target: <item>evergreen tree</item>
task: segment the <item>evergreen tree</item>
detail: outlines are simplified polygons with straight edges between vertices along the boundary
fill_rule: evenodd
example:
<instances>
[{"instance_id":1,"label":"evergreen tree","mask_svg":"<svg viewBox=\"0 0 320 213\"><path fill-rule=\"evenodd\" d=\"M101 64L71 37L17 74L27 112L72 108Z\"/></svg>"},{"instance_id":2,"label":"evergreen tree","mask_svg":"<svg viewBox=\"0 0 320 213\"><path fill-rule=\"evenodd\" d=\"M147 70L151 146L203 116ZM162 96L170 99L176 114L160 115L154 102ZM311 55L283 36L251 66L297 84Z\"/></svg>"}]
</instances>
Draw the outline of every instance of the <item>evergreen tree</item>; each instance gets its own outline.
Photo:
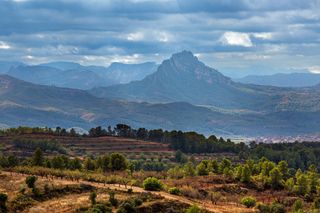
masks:
<instances>
[{"instance_id":1,"label":"evergreen tree","mask_svg":"<svg viewBox=\"0 0 320 213\"><path fill-rule=\"evenodd\" d=\"M271 187L275 189L278 189L283 187L283 178L282 174L279 169L280 168L274 167L270 172L269 176L270 174L269 180Z\"/></svg>"},{"instance_id":2,"label":"evergreen tree","mask_svg":"<svg viewBox=\"0 0 320 213\"><path fill-rule=\"evenodd\" d=\"M251 174L250 169L248 165L245 165L242 170L241 177L240 181L244 183L249 183L251 180Z\"/></svg>"},{"instance_id":3,"label":"evergreen tree","mask_svg":"<svg viewBox=\"0 0 320 213\"><path fill-rule=\"evenodd\" d=\"M37 166L43 166L44 162L44 159L42 150L39 148L38 147L34 153L32 160L32 165Z\"/></svg>"}]
</instances>

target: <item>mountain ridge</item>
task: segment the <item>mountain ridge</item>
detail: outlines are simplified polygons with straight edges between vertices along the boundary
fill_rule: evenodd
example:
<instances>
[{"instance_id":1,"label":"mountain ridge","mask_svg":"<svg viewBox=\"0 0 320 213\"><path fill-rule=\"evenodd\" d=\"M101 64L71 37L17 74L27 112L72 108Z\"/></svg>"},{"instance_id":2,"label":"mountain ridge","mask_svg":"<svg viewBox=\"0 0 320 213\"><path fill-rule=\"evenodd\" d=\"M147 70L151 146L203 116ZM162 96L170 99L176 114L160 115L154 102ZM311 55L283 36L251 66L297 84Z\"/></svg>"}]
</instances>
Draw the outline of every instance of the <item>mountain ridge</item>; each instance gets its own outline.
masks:
<instances>
[{"instance_id":1,"label":"mountain ridge","mask_svg":"<svg viewBox=\"0 0 320 213\"><path fill-rule=\"evenodd\" d=\"M171 59L164 60L155 73L150 74L140 81L136 81L126 84L90 89L90 93L98 97L102 97L114 99L120 99L132 101L149 102L155 103L159 102L166 103L180 101L188 102L194 105L205 105L228 109L235 109L259 111L273 111L286 110L286 107L291 106L290 110L294 110L290 104L293 103L295 108L302 111L304 107L311 110L320 109L320 106L316 104L310 106L302 102L297 104L292 102L297 101L294 97L297 93L301 98L304 93L312 94L307 98L317 101L320 97L312 91L284 88L269 86L252 85L235 82L214 69L207 66L201 62L189 51L183 51L172 55Z\"/></svg>"},{"instance_id":2,"label":"mountain ridge","mask_svg":"<svg viewBox=\"0 0 320 213\"><path fill-rule=\"evenodd\" d=\"M223 112L205 107L197 106L184 102L164 103L140 103L99 98L93 96L86 91L77 89L61 88L53 86L39 85L19 80L7 75L0 75L0 108L1 126L9 127L18 126L46 126L51 127L62 126L66 128L75 126L87 129L100 125L103 126L114 125L118 123L126 123L136 128L143 127L151 129L156 129L160 128L168 130L197 131L208 135L212 134L225 135L244 135L248 136L257 135L291 135L311 133L319 130L318 120L320 119L320 114L317 112L279 112L273 113L239 112L235 111Z\"/></svg>"},{"instance_id":3,"label":"mountain ridge","mask_svg":"<svg viewBox=\"0 0 320 213\"><path fill-rule=\"evenodd\" d=\"M268 86L287 87L306 87L315 86L315 85L320 83L320 76L319 74L309 73L277 73L279 74L267 75L251 75L241 78L237 79L233 79L237 82L249 84L264 85Z\"/></svg>"}]
</instances>

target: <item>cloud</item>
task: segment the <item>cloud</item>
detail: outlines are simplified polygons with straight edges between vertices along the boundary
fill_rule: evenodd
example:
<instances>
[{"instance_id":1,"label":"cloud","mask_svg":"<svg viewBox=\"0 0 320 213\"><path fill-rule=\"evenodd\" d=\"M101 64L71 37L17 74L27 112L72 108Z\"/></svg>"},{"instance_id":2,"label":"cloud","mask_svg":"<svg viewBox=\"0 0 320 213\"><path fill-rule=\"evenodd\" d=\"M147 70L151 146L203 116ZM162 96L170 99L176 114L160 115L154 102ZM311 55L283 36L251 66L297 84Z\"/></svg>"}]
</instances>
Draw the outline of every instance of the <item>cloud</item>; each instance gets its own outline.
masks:
<instances>
[{"instance_id":1,"label":"cloud","mask_svg":"<svg viewBox=\"0 0 320 213\"><path fill-rule=\"evenodd\" d=\"M313 67L308 67L309 72L317 74L320 74L320 66L311 66Z\"/></svg>"},{"instance_id":2,"label":"cloud","mask_svg":"<svg viewBox=\"0 0 320 213\"><path fill-rule=\"evenodd\" d=\"M261 59L259 63L263 63L264 70L274 70L273 67L278 67L280 71L288 64L295 66L311 67L318 62L320 55L320 17L319 13L320 5L319 0L284 0L280 2L276 0L175 0L69 0L0 0L0 59L5 60L17 60L32 61L33 63L57 60L72 60L78 62L97 64L107 64L115 60L142 62L146 60L159 61L180 50L187 49L202 56L205 63L214 66L236 70L258 70L258 65L253 64L254 59ZM223 55L223 58L216 58L217 55Z\"/></svg>"},{"instance_id":3,"label":"cloud","mask_svg":"<svg viewBox=\"0 0 320 213\"><path fill-rule=\"evenodd\" d=\"M273 35L272 33L268 33L262 32L264 33L253 33L252 36L259 39L264 39L265 40L272 39Z\"/></svg>"},{"instance_id":4,"label":"cloud","mask_svg":"<svg viewBox=\"0 0 320 213\"><path fill-rule=\"evenodd\" d=\"M0 41L0 49L9 49L12 47L6 43L2 41Z\"/></svg>"},{"instance_id":5,"label":"cloud","mask_svg":"<svg viewBox=\"0 0 320 213\"><path fill-rule=\"evenodd\" d=\"M250 38L249 34L245 33L233 32L225 32L220 39L220 42L225 45L238 46L248 47L252 47L253 45Z\"/></svg>"}]
</instances>

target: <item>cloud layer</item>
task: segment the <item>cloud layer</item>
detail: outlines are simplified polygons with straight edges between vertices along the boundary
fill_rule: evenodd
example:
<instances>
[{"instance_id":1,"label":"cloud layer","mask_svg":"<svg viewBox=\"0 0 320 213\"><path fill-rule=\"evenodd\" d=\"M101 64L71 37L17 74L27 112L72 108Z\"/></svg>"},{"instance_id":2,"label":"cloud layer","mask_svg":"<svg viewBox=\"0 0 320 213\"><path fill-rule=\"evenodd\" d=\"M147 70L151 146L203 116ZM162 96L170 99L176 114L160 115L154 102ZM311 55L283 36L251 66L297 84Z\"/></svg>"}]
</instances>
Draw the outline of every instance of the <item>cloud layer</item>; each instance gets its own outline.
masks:
<instances>
[{"instance_id":1,"label":"cloud layer","mask_svg":"<svg viewBox=\"0 0 320 213\"><path fill-rule=\"evenodd\" d=\"M30 63L38 63L47 61L62 60L76 61L85 64L107 65L114 61L120 61L132 63L150 60L159 62L173 53L185 49L191 50L208 64L228 73L238 74L301 70L320 66L320 0L276 0L201 0L92 0L2 0L0 4L0 59L24 61Z\"/></svg>"}]
</instances>

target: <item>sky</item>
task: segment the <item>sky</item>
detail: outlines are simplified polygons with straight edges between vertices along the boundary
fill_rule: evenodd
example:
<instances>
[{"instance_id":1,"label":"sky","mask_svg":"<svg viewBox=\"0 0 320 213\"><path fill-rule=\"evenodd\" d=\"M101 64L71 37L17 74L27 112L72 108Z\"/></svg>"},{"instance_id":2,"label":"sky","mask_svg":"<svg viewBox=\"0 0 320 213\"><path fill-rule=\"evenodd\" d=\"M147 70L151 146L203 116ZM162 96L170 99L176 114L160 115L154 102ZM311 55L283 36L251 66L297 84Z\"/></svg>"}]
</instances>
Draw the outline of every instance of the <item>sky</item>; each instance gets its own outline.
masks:
<instances>
[{"instance_id":1,"label":"sky","mask_svg":"<svg viewBox=\"0 0 320 213\"><path fill-rule=\"evenodd\" d=\"M190 50L202 61L228 75L238 77L250 74L269 74L279 72L297 72L308 71L320 74L320 0L89 0L0 0L0 61L21 61L31 64L36 64L51 61L72 61L87 65L101 65L106 66L113 62L136 63L148 61L155 61L159 63L173 53L185 50Z\"/></svg>"}]
</instances>

